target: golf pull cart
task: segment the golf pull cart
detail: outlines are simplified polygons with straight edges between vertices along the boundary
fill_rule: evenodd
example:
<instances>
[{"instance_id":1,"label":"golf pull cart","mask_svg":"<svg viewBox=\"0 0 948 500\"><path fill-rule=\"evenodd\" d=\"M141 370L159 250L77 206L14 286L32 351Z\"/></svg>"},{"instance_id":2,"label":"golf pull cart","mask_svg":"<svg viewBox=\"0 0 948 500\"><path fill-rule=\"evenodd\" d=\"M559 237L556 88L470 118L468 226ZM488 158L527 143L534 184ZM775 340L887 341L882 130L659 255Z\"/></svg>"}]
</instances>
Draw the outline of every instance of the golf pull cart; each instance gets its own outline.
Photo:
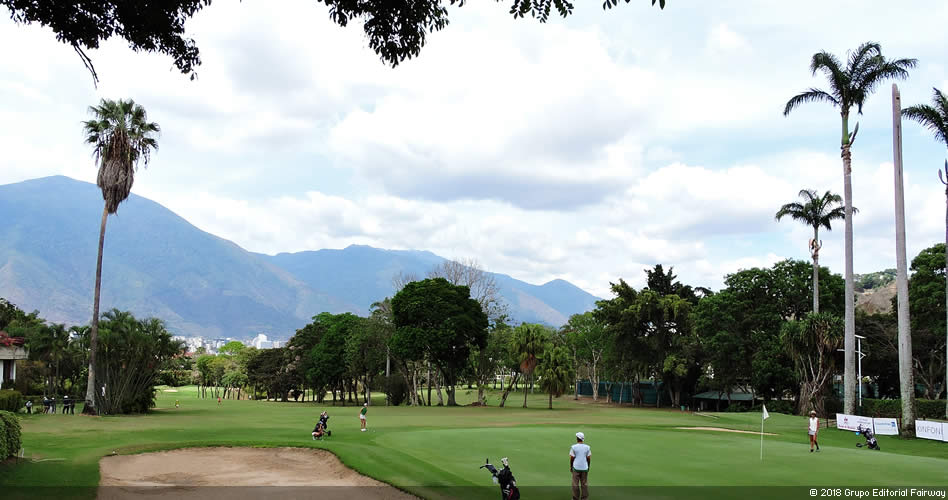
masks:
<instances>
[{"instance_id":1,"label":"golf pull cart","mask_svg":"<svg viewBox=\"0 0 948 500\"><path fill-rule=\"evenodd\" d=\"M857 433L861 434L865 438L866 442L866 448L881 451L881 449L875 437L873 432L870 428L860 425L858 428ZM861 443L857 443L856 447L861 447L864 445Z\"/></svg>"},{"instance_id":2,"label":"golf pull cart","mask_svg":"<svg viewBox=\"0 0 948 500\"><path fill-rule=\"evenodd\" d=\"M501 459L503 468L499 470L489 462L489 457L486 461L486 463L479 468L486 468L492 474L495 484L499 484L502 495L502 500L518 500L520 497L519 489L517 488L515 479L508 465L508 459L505 457Z\"/></svg>"}]
</instances>

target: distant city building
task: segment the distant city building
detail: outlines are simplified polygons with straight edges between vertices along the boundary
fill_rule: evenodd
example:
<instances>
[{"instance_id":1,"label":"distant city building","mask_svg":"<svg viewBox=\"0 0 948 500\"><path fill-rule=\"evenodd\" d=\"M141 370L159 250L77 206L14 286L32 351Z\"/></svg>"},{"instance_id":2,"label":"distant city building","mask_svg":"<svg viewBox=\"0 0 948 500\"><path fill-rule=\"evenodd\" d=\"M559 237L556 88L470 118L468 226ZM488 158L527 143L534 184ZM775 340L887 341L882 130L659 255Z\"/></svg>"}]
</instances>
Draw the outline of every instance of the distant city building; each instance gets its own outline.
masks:
<instances>
[{"instance_id":1,"label":"distant city building","mask_svg":"<svg viewBox=\"0 0 948 500\"><path fill-rule=\"evenodd\" d=\"M273 347L273 342L269 341L266 334L261 333L256 336L251 342L252 345L258 349L267 349Z\"/></svg>"}]
</instances>

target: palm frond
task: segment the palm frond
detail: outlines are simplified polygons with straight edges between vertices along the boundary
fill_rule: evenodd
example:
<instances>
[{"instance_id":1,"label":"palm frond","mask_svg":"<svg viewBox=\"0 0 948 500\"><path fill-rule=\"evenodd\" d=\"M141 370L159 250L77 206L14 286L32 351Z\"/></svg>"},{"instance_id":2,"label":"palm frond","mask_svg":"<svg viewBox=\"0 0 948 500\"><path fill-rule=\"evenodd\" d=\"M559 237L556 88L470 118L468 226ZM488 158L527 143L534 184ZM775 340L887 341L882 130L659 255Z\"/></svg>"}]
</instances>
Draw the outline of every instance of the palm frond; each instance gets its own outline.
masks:
<instances>
[{"instance_id":1,"label":"palm frond","mask_svg":"<svg viewBox=\"0 0 948 500\"><path fill-rule=\"evenodd\" d=\"M881 58L881 45L875 42L865 42L854 51L850 55L848 66L846 70L850 77L851 86L858 88L865 75L871 70L871 68L879 63Z\"/></svg>"},{"instance_id":2,"label":"palm frond","mask_svg":"<svg viewBox=\"0 0 948 500\"><path fill-rule=\"evenodd\" d=\"M838 107L840 103L835 97L824 91L819 89L812 88L807 91L797 95L789 100L786 104L783 114L786 116L795 108L801 104L811 102L828 102Z\"/></svg>"},{"instance_id":3,"label":"palm frond","mask_svg":"<svg viewBox=\"0 0 948 500\"><path fill-rule=\"evenodd\" d=\"M897 79L901 80L906 79L909 75L908 69L913 68L917 65L917 59L901 59L893 61L886 61L879 55L876 64L867 71L861 78L854 90L856 91L853 102L857 107L859 113L862 114L862 107L867 96L871 94L879 84L888 79Z\"/></svg>"},{"instance_id":4,"label":"palm frond","mask_svg":"<svg viewBox=\"0 0 948 500\"><path fill-rule=\"evenodd\" d=\"M94 115L94 119L82 123L87 143L93 144L93 155L99 165L97 184L101 189L107 212L111 214L116 212L120 203L129 196L134 180L134 174L140 161L146 167L148 163L151 151L158 148L156 136L160 129L157 124L148 122L144 108L136 104L130 99L117 101L102 99L99 105L90 107L89 112Z\"/></svg>"},{"instance_id":5,"label":"palm frond","mask_svg":"<svg viewBox=\"0 0 948 500\"><path fill-rule=\"evenodd\" d=\"M926 105L918 105L909 107L902 110L902 116L909 119L917 122L932 131L936 139L940 142L948 144L948 102L943 95L938 89L934 89L933 101L936 106Z\"/></svg>"},{"instance_id":6,"label":"palm frond","mask_svg":"<svg viewBox=\"0 0 948 500\"><path fill-rule=\"evenodd\" d=\"M825 51L821 51L813 55L810 66L811 72L814 76L820 69L827 75L833 95L837 97L839 101L845 102L845 92L850 86L850 78L843 67L840 61L835 55Z\"/></svg>"}]
</instances>

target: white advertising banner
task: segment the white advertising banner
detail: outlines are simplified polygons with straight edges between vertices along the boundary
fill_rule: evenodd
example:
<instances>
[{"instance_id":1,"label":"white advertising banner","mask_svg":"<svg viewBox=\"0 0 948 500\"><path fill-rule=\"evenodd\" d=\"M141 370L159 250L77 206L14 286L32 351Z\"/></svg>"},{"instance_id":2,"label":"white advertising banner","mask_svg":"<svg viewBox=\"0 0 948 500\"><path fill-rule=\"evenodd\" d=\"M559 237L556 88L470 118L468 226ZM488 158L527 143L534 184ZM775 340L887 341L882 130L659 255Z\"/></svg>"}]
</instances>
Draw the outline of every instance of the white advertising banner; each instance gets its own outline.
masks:
<instances>
[{"instance_id":1,"label":"white advertising banner","mask_svg":"<svg viewBox=\"0 0 948 500\"><path fill-rule=\"evenodd\" d=\"M836 413L837 421L837 428L842 430L857 431L861 425L864 428L873 428L873 419L870 417L842 414Z\"/></svg>"},{"instance_id":2,"label":"white advertising banner","mask_svg":"<svg viewBox=\"0 0 948 500\"><path fill-rule=\"evenodd\" d=\"M944 424L941 422L928 421L920 420L916 420L916 437L921 438L943 441L945 440L944 435Z\"/></svg>"},{"instance_id":3,"label":"white advertising banner","mask_svg":"<svg viewBox=\"0 0 948 500\"><path fill-rule=\"evenodd\" d=\"M898 435L898 428L897 419L893 418L873 418L874 429L874 433L878 435Z\"/></svg>"}]
</instances>

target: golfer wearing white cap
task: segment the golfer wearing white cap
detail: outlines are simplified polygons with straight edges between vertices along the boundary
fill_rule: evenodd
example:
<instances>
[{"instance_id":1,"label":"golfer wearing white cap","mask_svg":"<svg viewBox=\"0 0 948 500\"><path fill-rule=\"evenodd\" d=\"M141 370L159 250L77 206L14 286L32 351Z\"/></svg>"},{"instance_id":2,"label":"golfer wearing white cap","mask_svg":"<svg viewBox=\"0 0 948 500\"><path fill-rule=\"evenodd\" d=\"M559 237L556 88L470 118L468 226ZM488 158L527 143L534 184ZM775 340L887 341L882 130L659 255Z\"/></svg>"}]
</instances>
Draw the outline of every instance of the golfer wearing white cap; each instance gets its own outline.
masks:
<instances>
[{"instance_id":1,"label":"golfer wearing white cap","mask_svg":"<svg viewBox=\"0 0 948 500\"><path fill-rule=\"evenodd\" d=\"M590 447L583 442L585 438L583 432L576 432L577 443L571 446L570 453L570 468L572 476L572 500L584 500L588 498L588 489L587 478L591 457Z\"/></svg>"}]
</instances>

